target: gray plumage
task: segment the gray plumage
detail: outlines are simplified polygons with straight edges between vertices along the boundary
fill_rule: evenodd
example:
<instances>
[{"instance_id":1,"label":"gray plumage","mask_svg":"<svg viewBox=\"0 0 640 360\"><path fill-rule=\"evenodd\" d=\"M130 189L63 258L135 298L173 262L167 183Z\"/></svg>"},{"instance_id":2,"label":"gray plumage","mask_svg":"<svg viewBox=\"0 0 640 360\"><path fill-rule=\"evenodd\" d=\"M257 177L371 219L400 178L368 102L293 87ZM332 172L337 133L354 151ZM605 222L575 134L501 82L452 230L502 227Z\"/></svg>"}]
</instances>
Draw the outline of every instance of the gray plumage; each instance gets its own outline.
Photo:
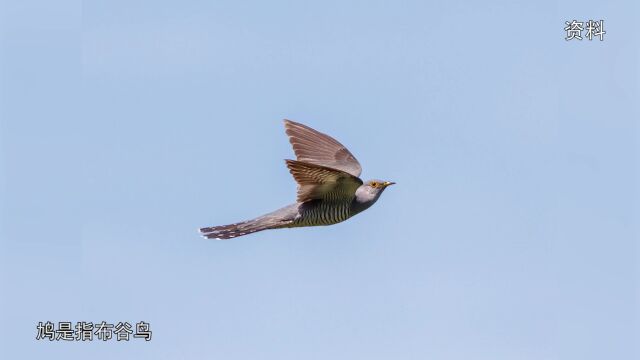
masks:
<instances>
[{"instance_id":1,"label":"gray plumage","mask_svg":"<svg viewBox=\"0 0 640 360\"><path fill-rule=\"evenodd\" d=\"M359 178L362 169L358 161L344 146L334 139L309 127L289 120L285 120L285 128L297 160L285 160L288 168L298 185L296 203L251 220L233 224L209 227L199 229L203 237L213 239L228 239L268 229L329 225L341 222L365 210L375 203L387 186L395 183L378 180L370 180L365 183Z\"/></svg>"}]
</instances>

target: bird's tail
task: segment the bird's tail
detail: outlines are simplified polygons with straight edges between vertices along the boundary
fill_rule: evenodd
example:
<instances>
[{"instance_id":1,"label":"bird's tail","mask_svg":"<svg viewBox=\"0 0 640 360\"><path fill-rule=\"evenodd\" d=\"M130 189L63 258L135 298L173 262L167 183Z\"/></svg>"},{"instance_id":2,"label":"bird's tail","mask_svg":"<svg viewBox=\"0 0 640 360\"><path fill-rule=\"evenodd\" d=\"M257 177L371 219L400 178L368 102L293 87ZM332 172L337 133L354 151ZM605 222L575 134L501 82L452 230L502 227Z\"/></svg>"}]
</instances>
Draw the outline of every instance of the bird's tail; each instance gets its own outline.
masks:
<instances>
[{"instance_id":1,"label":"bird's tail","mask_svg":"<svg viewBox=\"0 0 640 360\"><path fill-rule=\"evenodd\" d=\"M292 223L297 212L297 206L289 206L254 219L232 224L202 228L198 229L202 236L208 239L213 239L224 240L246 235L260 231L279 228L286 227Z\"/></svg>"}]
</instances>

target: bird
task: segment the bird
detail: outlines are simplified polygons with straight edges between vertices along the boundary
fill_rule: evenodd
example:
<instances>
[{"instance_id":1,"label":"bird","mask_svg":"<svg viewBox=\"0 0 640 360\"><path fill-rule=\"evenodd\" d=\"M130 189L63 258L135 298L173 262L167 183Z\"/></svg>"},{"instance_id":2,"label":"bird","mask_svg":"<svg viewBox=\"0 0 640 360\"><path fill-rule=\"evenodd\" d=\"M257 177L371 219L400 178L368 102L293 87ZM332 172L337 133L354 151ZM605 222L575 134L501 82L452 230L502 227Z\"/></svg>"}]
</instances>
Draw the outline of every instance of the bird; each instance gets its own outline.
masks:
<instances>
[{"instance_id":1,"label":"bird","mask_svg":"<svg viewBox=\"0 0 640 360\"><path fill-rule=\"evenodd\" d=\"M285 131L294 150L296 160L284 160L297 185L296 202L277 210L250 220L226 225L199 228L199 232L204 238L222 240L230 239L270 229L274 229L331 225L342 222L371 207L379 198L386 188L395 182L374 179L364 182L359 178L363 167L348 149L332 137L300 123L284 119Z\"/></svg>"}]
</instances>

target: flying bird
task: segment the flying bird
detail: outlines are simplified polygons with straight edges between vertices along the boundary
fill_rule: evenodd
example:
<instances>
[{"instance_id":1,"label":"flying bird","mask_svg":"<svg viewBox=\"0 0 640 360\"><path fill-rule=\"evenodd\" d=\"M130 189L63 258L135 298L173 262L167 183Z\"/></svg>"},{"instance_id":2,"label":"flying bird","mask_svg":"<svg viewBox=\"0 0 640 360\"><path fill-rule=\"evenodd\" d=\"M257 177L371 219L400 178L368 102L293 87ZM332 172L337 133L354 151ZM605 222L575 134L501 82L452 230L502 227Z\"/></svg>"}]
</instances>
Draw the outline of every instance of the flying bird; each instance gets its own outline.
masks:
<instances>
[{"instance_id":1,"label":"flying bird","mask_svg":"<svg viewBox=\"0 0 640 360\"><path fill-rule=\"evenodd\" d=\"M346 147L331 137L302 124L284 119L285 129L296 156L296 160L284 160L297 185L297 198L295 203L254 219L227 225L199 228L201 235L209 239L229 239L269 229L331 225L344 221L372 206L388 186L395 184L394 182L378 180L370 180L365 183L359 178L362 171L361 165Z\"/></svg>"}]
</instances>

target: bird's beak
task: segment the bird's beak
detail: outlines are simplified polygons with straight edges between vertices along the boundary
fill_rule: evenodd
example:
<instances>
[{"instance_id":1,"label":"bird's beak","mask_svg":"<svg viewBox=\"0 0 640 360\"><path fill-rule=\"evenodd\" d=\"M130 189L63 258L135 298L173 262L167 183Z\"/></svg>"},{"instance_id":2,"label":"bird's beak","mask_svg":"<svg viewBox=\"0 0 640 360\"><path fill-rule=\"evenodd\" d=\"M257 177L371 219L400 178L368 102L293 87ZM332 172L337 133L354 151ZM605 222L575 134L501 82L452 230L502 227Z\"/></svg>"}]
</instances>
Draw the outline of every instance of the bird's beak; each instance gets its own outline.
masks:
<instances>
[{"instance_id":1,"label":"bird's beak","mask_svg":"<svg viewBox=\"0 0 640 360\"><path fill-rule=\"evenodd\" d=\"M385 186L385 187L396 184L395 182L391 182L387 181L382 184Z\"/></svg>"}]
</instances>

